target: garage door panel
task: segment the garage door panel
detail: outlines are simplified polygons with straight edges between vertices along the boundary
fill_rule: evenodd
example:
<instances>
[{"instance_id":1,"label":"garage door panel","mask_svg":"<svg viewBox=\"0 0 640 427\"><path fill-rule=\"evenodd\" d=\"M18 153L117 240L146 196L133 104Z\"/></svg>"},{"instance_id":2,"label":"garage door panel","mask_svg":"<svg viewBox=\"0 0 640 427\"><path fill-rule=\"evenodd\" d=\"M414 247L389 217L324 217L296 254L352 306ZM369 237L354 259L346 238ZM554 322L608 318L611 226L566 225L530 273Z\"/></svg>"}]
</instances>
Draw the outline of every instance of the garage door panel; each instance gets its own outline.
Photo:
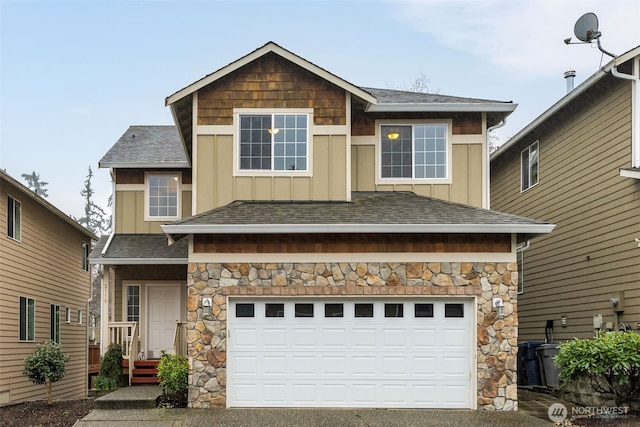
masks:
<instances>
[{"instance_id":1,"label":"garage door panel","mask_svg":"<svg viewBox=\"0 0 640 427\"><path fill-rule=\"evenodd\" d=\"M452 302L464 301L464 318L445 318L444 301L453 301L424 298L433 308L420 307L421 317L415 317L414 300L406 298L380 299L374 302L372 316L370 299L353 299L339 300L340 308L334 300L314 298L270 298L271 309L265 309L266 299L257 297L250 301L255 304L254 318L235 317L234 298L229 302L228 377L228 406L269 407L359 407L420 408L472 408L471 364L473 359L475 328L470 299L459 299ZM295 317L295 304L302 302L306 307L297 307L299 316L312 312L314 317ZM393 309L387 315L402 317L385 317L385 305L390 300ZM361 305L359 313L365 317L356 317L355 303ZM249 298L236 298L246 305ZM325 309L327 300L334 305Z\"/></svg>"}]
</instances>

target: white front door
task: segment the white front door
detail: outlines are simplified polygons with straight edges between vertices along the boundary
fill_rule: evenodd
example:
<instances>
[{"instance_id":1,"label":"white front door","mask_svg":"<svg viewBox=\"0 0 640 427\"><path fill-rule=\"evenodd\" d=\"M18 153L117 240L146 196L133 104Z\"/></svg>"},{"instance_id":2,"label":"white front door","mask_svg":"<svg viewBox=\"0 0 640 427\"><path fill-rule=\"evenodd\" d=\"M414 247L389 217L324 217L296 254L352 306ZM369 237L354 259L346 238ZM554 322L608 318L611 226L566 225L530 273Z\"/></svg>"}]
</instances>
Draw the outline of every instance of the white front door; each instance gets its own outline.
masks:
<instances>
[{"instance_id":1,"label":"white front door","mask_svg":"<svg viewBox=\"0 0 640 427\"><path fill-rule=\"evenodd\" d=\"M145 352L146 358L160 358L162 350L173 355L173 340L176 323L180 318L180 285L149 285L147 302L148 312L147 343L148 347Z\"/></svg>"}]
</instances>

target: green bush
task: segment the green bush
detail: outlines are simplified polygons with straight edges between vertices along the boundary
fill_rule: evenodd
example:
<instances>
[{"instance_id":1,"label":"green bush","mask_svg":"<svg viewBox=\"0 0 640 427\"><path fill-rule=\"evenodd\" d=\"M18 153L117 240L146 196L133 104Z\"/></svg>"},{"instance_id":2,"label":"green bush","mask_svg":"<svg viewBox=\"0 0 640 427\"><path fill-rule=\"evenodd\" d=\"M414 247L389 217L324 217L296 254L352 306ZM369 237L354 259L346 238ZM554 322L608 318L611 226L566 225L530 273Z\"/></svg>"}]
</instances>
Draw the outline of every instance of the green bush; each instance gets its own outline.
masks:
<instances>
[{"instance_id":1,"label":"green bush","mask_svg":"<svg viewBox=\"0 0 640 427\"><path fill-rule=\"evenodd\" d=\"M66 368L66 364L70 359L69 355L63 354L60 345L54 342L49 341L39 344L29 356L25 360L23 375L27 377L32 383L39 384L45 384L46 386L48 405L53 404L52 395L52 383L56 382L64 378Z\"/></svg>"},{"instance_id":2,"label":"green bush","mask_svg":"<svg viewBox=\"0 0 640 427\"><path fill-rule=\"evenodd\" d=\"M100 390L110 390L118 388L123 369L123 350L120 344L115 343L110 345L101 360L99 376L94 381L94 386Z\"/></svg>"},{"instance_id":3,"label":"green bush","mask_svg":"<svg viewBox=\"0 0 640 427\"><path fill-rule=\"evenodd\" d=\"M559 346L559 352L554 359L555 364L560 368L560 379L564 385L573 380L584 378L590 381L591 385L595 391L613 394L616 404L620 406L640 393L640 336L634 332L622 332L614 331L600 334L596 339L575 339Z\"/></svg>"},{"instance_id":4,"label":"green bush","mask_svg":"<svg viewBox=\"0 0 640 427\"><path fill-rule=\"evenodd\" d=\"M163 354L159 362L157 375L161 384L169 394L179 395L184 394L188 391L188 361L186 357L178 355Z\"/></svg>"}]
</instances>

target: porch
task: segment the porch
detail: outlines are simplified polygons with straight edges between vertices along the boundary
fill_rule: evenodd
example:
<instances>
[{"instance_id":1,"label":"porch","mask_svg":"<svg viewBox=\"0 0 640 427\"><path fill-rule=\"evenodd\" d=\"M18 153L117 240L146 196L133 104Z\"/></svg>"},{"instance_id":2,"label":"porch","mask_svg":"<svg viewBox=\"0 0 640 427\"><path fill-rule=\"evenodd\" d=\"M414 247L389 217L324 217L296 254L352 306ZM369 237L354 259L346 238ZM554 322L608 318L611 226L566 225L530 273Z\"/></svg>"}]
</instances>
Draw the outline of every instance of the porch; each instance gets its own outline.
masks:
<instances>
[{"instance_id":1,"label":"porch","mask_svg":"<svg viewBox=\"0 0 640 427\"><path fill-rule=\"evenodd\" d=\"M107 346L114 344L119 344L123 350L123 374L126 378L127 385L135 385L158 384L157 368L160 358L145 358L140 348L140 337L138 333L138 326L137 322L108 322L108 334L109 340ZM172 348L167 349L166 353L187 356L186 327L186 322L176 320L173 332ZM95 364L90 365L90 371L92 366L95 371Z\"/></svg>"}]
</instances>

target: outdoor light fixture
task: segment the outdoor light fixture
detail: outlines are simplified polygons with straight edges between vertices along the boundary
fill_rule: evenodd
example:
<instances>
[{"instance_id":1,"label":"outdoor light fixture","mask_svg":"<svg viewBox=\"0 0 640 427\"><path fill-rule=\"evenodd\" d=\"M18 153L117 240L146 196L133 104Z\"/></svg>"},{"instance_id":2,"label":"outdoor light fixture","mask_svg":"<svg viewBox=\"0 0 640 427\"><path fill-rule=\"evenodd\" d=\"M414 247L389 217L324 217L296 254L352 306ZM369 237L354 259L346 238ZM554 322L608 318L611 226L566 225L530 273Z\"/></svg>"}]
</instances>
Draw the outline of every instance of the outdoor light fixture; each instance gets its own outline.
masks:
<instances>
[{"instance_id":1,"label":"outdoor light fixture","mask_svg":"<svg viewBox=\"0 0 640 427\"><path fill-rule=\"evenodd\" d=\"M202 300L202 306L204 315L209 315L211 314L212 302L212 298L210 297L204 297Z\"/></svg>"},{"instance_id":2,"label":"outdoor light fixture","mask_svg":"<svg viewBox=\"0 0 640 427\"><path fill-rule=\"evenodd\" d=\"M267 132L274 135L279 133L280 129L278 128L274 128L272 129L267 129Z\"/></svg>"},{"instance_id":3,"label":"outdoor light fixture","mask_svg":"<svg viewBox=\"0 0 640 427\"><path fill-rule=\"evenodd\" d=\"M399 132L395 131L392 131L387 134L387 138L391 140L395 140L399 138L400 135Z\"/></svg>"},{"instance_id":4,"label":"outdoor light fixture","mask_svg":"<svg viewBox=\"0 0 640 427\"><path fill-rule=\"evenodd\" d=\"M496 311L497 316L498 318L502 318L504 314L504 304L503 299L499 297L495 297L492 301L492 306Z\"/></svg>"}]
</instances>

